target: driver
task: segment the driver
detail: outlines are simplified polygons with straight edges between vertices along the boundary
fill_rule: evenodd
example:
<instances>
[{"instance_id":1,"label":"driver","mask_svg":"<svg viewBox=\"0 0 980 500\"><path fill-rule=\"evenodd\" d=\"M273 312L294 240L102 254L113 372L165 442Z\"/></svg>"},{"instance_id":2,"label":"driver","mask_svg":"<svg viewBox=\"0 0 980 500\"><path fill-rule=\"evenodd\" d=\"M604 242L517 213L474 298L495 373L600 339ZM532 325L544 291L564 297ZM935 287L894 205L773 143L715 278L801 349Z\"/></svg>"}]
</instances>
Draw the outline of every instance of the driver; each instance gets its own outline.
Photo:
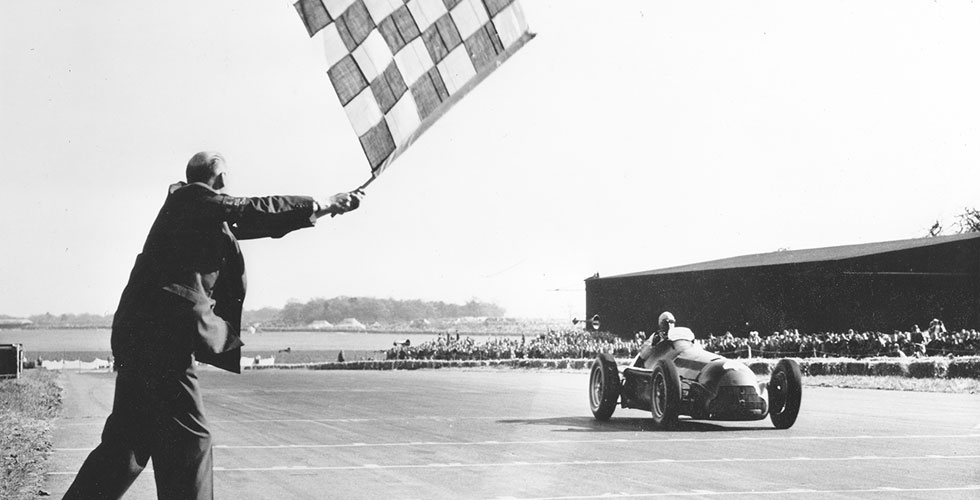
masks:
<instances>
[{"instance_id":1,"label":"driver","mask_svg":"<svg viewBox=\"0 0 980 500\"><path fill-rule=\"evenodd\" d=\"M672 313L665 311L658 317L658 330L650 334L646 340L642 344L636 360L633 366L644 366L645 360L649 358L652 352L654 347L667 338L670 329L674 327L676 321Z\"/></svg>"}]
</instances>

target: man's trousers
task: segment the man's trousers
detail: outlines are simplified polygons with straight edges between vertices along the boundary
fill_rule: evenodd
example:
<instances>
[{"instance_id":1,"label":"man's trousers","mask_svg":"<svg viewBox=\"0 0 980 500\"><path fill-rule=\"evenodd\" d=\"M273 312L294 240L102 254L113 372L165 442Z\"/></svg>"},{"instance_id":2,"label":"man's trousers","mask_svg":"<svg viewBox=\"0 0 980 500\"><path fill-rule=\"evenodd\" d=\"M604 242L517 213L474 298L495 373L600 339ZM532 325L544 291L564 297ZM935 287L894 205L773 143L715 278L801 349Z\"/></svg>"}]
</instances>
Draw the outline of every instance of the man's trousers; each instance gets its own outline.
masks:
<instances>
[{"instance_id":1,"label":"man's trousers","mask_svg":"<svg viewBox=\"0 0 980 500\"><path fill-rule=\"evenodd\" d=\"M121 367L117 375L113 408L103 430L101 444L88 456L64 498L73 500L120 499L152 458L158 500L209 500L213 498L211 438L204 415L196 371L192 362L183 369L155 366L151 363Z\"/></svg>"}]
</instances>

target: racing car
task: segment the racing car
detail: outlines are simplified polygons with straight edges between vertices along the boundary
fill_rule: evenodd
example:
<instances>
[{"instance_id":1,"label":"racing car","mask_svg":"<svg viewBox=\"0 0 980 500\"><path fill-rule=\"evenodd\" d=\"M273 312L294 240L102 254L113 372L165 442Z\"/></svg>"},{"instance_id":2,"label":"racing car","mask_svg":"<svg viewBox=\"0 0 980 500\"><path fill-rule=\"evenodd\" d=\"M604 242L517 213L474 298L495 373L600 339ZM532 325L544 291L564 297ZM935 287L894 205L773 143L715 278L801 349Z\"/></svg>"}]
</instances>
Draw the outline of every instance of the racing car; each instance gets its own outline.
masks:
<instances>
[{"instance_id":1,"label":"racing car","mask_svg":"<svg viewBox=\"0 0 980 500\"><path fill-rule=\"evenodd\" d=\"M802 390L802 376L798 363L791 359L781 359L773 369L768 383L758 382L756 374L745 364L704 350L695 340L693 332L684 326L670 329L665 339L654 346L648 356L638 355L630 365L621 370L612 355L605 353L599 355L591 367L589 383L589 400L592 413L597 420L604 421L611 417L617 406L650 411L656 427L666 429L673 427L681 414L699 420L751 421L769 418L777 429L788 429L795 423L800 409Z\"/></svg>"}]
</instances>

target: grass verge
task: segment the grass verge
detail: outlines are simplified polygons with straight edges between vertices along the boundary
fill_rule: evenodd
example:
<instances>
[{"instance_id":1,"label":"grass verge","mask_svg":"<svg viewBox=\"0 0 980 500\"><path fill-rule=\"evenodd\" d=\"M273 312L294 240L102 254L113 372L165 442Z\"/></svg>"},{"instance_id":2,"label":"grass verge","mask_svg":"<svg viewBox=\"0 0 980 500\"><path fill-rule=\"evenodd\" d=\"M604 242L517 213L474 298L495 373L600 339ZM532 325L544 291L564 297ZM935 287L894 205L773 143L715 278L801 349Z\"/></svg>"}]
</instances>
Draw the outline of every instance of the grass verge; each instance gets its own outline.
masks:
<instances>
[{"instance_id":1,"label":"grass verge","mask_svg":"<svg viewBox=\"0 0 980 500\"><path fill-rule=\"evenodd\" d=\"M872 389L906 391L980 394L980 380L968 378L913 378L897 376L865 376L843 375L808 375L803 377L804 386Z\"/></svg>"},{"instance_id":2,"label":"grass verge","mask_svg":"<svg viewBox=\"0 0 980 500\"><path fill-rule=\"evenodd\" d=\"M34 499L40 494L44 479L46 458L52 447L51 421L58 413L61 407L61 389L55 382L58 373L44 370L25 370L22 379L9 379L0 381L0 459L3 463L0 478L0 498L9 500Z\"/></svg>"}]
</instances>

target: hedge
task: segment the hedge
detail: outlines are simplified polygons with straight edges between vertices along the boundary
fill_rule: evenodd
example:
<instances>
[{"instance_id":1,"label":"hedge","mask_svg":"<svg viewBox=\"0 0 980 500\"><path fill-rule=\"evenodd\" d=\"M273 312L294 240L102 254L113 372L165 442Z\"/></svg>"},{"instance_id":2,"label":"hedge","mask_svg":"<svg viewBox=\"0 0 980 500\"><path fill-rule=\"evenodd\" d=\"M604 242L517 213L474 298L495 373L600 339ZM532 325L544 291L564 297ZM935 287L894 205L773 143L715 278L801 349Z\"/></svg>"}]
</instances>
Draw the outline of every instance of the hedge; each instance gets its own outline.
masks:
<instances>
[{"instance_id":1,"label":"hedge","mask_svg":"<svg viewBox=\"0 0 980 500\"><path fill-rule=\"evenodd\" d=\"M817 358L797 359L805 375L895 376L921 378L969 378L980 379L980 357L947 358L933 357L929 358L880 358L860 361L840 358ZM403 370L488 367L538 369L589 369L593 359L508 359L504 360L361 360L355 361L293 364L280 364L272 366L244 366L246 370L275 368L281 369L346 370ZM768 375L779 360L773 359L742 360L758 375ZM625 359L620 364L629 363Z\"/></svg>"},{"instance_id":2,"label":"hedge","mask_svg":"<svg viewBox=\"0 0 980 500\"><path fill-rule=\"evenodd\" d=\"M948 369L946 374L947 378L980 378L980 357L971 357L967 358L954 358L949 362Z\"/></svg>"},{"instance_id":3,"label":"hedge","mask_svg":"<svg viewBox=\"0 0 980 500\"><path fill-rule=\"evenodd\" d=\"M918 359L909 363L909 373L912 378L945 378L948 371L948 360L942 359Z\"/></svg>"},{"instance_id":4,"label":"hedge","mask_svg":"<svg viewBox=\"0 0 980 500\"><path fill-rule=\"evenodd\" d=\"M871 364L871 375L876 376L887 376L910 377L909 363L897 361L879 361Z\"/></svg>"}]
</instances>

